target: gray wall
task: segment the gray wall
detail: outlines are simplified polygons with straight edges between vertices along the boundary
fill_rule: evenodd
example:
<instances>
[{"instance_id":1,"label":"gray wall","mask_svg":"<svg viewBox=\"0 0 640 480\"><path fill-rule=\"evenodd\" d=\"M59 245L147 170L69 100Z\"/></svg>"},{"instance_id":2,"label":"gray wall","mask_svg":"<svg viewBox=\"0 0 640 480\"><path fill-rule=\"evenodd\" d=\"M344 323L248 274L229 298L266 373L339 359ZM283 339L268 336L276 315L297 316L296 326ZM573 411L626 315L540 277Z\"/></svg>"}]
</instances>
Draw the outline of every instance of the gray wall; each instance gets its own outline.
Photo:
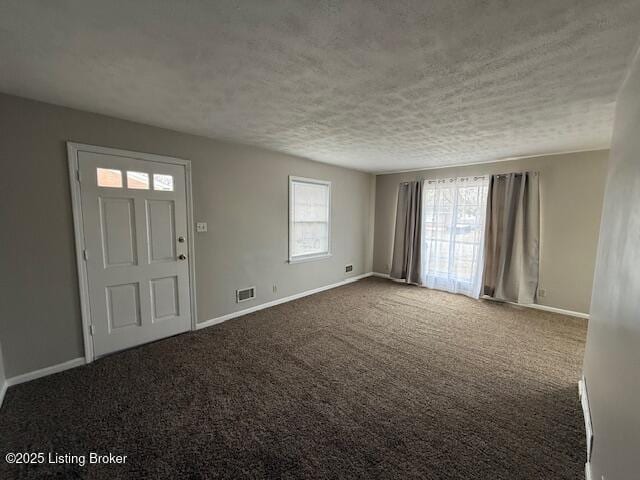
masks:
<instances>
[{"instance_id":1,"label":"gray wall","mask_svg":"<svg viewBox=\"0 0 640 480\"><path fill-rule=\"evenodd\" d=\"M585 358L584 369L589 397L594 436L592 464L593 479L626 480L640 477L640 318L640 59L636 55L636 60L618 97L613 139L604 205Z\"/></svg>"},{"instance_id":2,"label":"gray wall","mask_svg":"<svg viewBox=\"0 0 640 480\"><path fill-rule=\"evenodd\" d=\"M593 151L578 153L536 157L478 165L437 169L377 176L375 214L375 234L373 268L375 272L388 273L392 254L396 202L398 185L402 181L424 178L430 179L529 170L540 171L541 191L541 229L540 288L546 289L546 296L539 299L539 304L585 313L589 311L592 284L606 174L608 151Z\"/></svg>"},{"instance_id":3,"label":"gray wall","mask_svg":"<svg viewBox=\"0 0 640 480\"><path fill-rule=\"evenodd\" d=\"M0 157L2 164L0 179L0 220L2 296L0 300L0 336L3 340L6 373L10 377L83 356L83 349L65 140L179 157L192 160L195 220L209 222L209 233L195 235L198 321L204 321L258 304L343 280L345 263L354 263L354 275L371 271L374 177L368 174L251 147L231 144L0 94ZM332 257L326 260L290 265L286 262L288 249L288 174L332 181ZM235 288L256 285L258 298L252 302L235 304ZM271 290L275 283L278 290L276 295Z\"/></svg>"}]
</instances>

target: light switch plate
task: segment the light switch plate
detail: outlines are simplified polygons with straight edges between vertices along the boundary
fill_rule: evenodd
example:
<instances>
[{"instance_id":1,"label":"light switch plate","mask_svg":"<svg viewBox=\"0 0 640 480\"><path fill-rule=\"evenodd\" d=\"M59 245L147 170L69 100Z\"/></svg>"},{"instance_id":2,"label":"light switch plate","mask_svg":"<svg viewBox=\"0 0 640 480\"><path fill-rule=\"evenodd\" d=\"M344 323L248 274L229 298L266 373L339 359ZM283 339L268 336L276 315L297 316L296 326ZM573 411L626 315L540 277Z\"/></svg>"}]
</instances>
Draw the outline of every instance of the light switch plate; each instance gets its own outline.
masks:
<instances>
[{"instance_id":1,"label":"light switch plate","mask_svg":"<svg viewBox=\"0 0 640 480\"><path fill-rule=\"evenodd\" d=\"M207 232L207 223L205 222L197 222L196 227L196 231L199 233Z\"/></svg>"}]
</instances>

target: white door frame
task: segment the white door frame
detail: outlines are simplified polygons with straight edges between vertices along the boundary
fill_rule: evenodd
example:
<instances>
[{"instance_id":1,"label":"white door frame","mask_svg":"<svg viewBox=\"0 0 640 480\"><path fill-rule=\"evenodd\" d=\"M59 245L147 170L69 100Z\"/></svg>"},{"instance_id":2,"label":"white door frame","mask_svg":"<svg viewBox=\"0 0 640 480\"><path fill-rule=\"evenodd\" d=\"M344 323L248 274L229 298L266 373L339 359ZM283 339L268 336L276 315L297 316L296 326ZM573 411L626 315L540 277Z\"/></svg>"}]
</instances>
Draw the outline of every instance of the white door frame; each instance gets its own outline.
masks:
<instances>
[{"instance_id":1,"label":"white door frame","mask_svg":"<svg viewBox=\"0 0 640 480\"><path fill-rule=\"evenodd\" d=\"M92 337L90 332L91 316L89 298L88 276L84 254L85 248L78 153L83 152L97 153L163 163L174 164L184 166L185 171L187 218L187 230L189 253L189 287L191 306L191 330L196 330L197 309L196 305L194 228L192 190L191 161L173 157L77 143L68 141L67 146L70 186L72 203L77 266L78 274L85 357L87 364L95 360Z\"/></svg>"}]
</instances>

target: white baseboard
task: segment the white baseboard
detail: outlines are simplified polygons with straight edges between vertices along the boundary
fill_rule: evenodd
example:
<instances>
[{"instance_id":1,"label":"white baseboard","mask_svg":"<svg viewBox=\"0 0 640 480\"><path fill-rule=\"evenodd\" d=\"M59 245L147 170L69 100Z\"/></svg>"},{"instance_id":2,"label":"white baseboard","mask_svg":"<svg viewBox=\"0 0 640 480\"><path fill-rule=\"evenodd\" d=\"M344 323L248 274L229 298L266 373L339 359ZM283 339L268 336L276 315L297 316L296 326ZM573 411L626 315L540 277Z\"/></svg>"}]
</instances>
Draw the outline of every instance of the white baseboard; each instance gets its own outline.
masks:
<instances>
[{"instance_id":1,"label":"white baseboard","mask_svg":"<svg viewBox=\"0 0 640 480\"><path fill-rule=\"evenodd\" d=\"M586 439L587 453L586 457L587 459L587 465L590 465L593 446L593 430L588 396L587 383L584 374L578 384L579 396L583 413Z\"/></svg>"},{"instance_id":2,"label":"white baseboard","mask_svg":"<svg viewBox=\"0 0 640 480\"><path fill-rule=\"evenodd\" d=\"M196 324L196 328L197 330L209 327L226 321L235 318L251 313L285 303L304 297L351 283L376 274L371 272L367 273L351 277L339 282L309 290L296 294L278 299L225 315L218 317Z\"/></svg>"},{"instance_id":3,"label":"white baseboard","mask_svg":"<svg viewBox=\"0 0 640 480\"><path fill-rule=\"evenodd\" d=\"M30 381L39 378L64 371L73 368L86 364L85 357L81 357L48 367L37 370L16 376L7 379L6 382L7 387Z\"/></svg>"},{"instance_id":4,"label":"white baseboard","mask_svg":"<svg viewBox=\"0 0 640 480\"><path fill-rule=\"evenodd\" d=\"M585 319L589 319L589 314L585 313L568 310L544 305L536 304L522 304L514 302L503 301L486 296L481 296L481 299L502 303L506 303L511 305L529 308L538 310L551 312Z\"/></svg>"},{"instance_id":5,"label":"white baseboard","mask_svg":"<svg viewBox=\"0 0 640 480\"><path fill-rule=\"evenodd\" d=\"M504 303L545 311L576 317L578 318L589 319L589 314L585 313L568 310L544 305L536 304L521 304L513 302L502 302ZM390 275L385 273L373 272L372 275L376 277L385 278L390 279ZM487 300L498 301L488 297L482 297ZM400 281L401 284L406 282Z\"/></svg>"},{"instance_id":6,"label":"white baseboard","mask_svg":"<svg viewBox=\"0 0 640 480\"><path fill-rule=\"evenodd\" d=\"M588 462L586 463L585 464L585 480L592 480L591 464Z\"/></svg>"},{"instance_id":7,"label":"white baseboard","mask_svg":"<svg viewBox=\"0 0 640 480\"><path fill-rule=\"evenodd\" d=\"M376 272L375 273L374 271L373 276L390 280L396 283L404 284L406 285L421 286L414 283L410 283L405 280L393 278L388 274ZM426 288L428 287L423 287Z\"/></svg>"},{"instance_id":8,"label":"white baseboard","mask_svg":"<svg viewBox=\"0 0 640 480\"><path fill-rule=\"evenodd\" d=\"M568 310L549 306L537 304L520 304L514 303L514 305L517 305L539 310L551 312L585 319L589 319L589 314L585 313Z\"/></svg>"},{"instance_id":9,"label":"white baseboard","mask_svg":"<svg viewBox=\"0 0 640 480\"><path fill-rule=\"evenodd\" d=\"M8 386L7 382L6 380L2 382L2 386L0 388L0 407L2 407L2 405Z\"/></svg>"},{"instance_id":10,"label":"white baseboard","mask_svg":"<svg viewBox=\"0 0 640 480\"><path fill-rule=\"evenodd\" d=\"M372 272L372 275L376 277L385 278L389 279L390 277L390 275L388 274L376 272Z\"/></svg>"}]
</instances>

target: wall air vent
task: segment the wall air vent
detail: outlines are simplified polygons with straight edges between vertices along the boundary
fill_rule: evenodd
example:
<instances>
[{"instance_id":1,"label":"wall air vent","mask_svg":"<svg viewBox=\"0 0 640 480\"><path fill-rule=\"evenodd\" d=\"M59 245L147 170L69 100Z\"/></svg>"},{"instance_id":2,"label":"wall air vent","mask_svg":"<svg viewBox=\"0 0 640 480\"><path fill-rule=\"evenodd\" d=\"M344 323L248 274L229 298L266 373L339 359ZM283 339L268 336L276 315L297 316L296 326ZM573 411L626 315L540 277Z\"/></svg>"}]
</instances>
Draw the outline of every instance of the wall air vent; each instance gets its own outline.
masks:
<instances>
[{"instance_id":1,"label":"wall air vent","mask_svg":"<svg viewBox=\"0 0 640 480\"><path fill-rule=\"evenodd\" d=\"M247 287L249 288L240 289L236 290L236 302L239 303L250 300L255 298L256 294L256 290L255 287Z\"/></svg>"}]
</instances>

